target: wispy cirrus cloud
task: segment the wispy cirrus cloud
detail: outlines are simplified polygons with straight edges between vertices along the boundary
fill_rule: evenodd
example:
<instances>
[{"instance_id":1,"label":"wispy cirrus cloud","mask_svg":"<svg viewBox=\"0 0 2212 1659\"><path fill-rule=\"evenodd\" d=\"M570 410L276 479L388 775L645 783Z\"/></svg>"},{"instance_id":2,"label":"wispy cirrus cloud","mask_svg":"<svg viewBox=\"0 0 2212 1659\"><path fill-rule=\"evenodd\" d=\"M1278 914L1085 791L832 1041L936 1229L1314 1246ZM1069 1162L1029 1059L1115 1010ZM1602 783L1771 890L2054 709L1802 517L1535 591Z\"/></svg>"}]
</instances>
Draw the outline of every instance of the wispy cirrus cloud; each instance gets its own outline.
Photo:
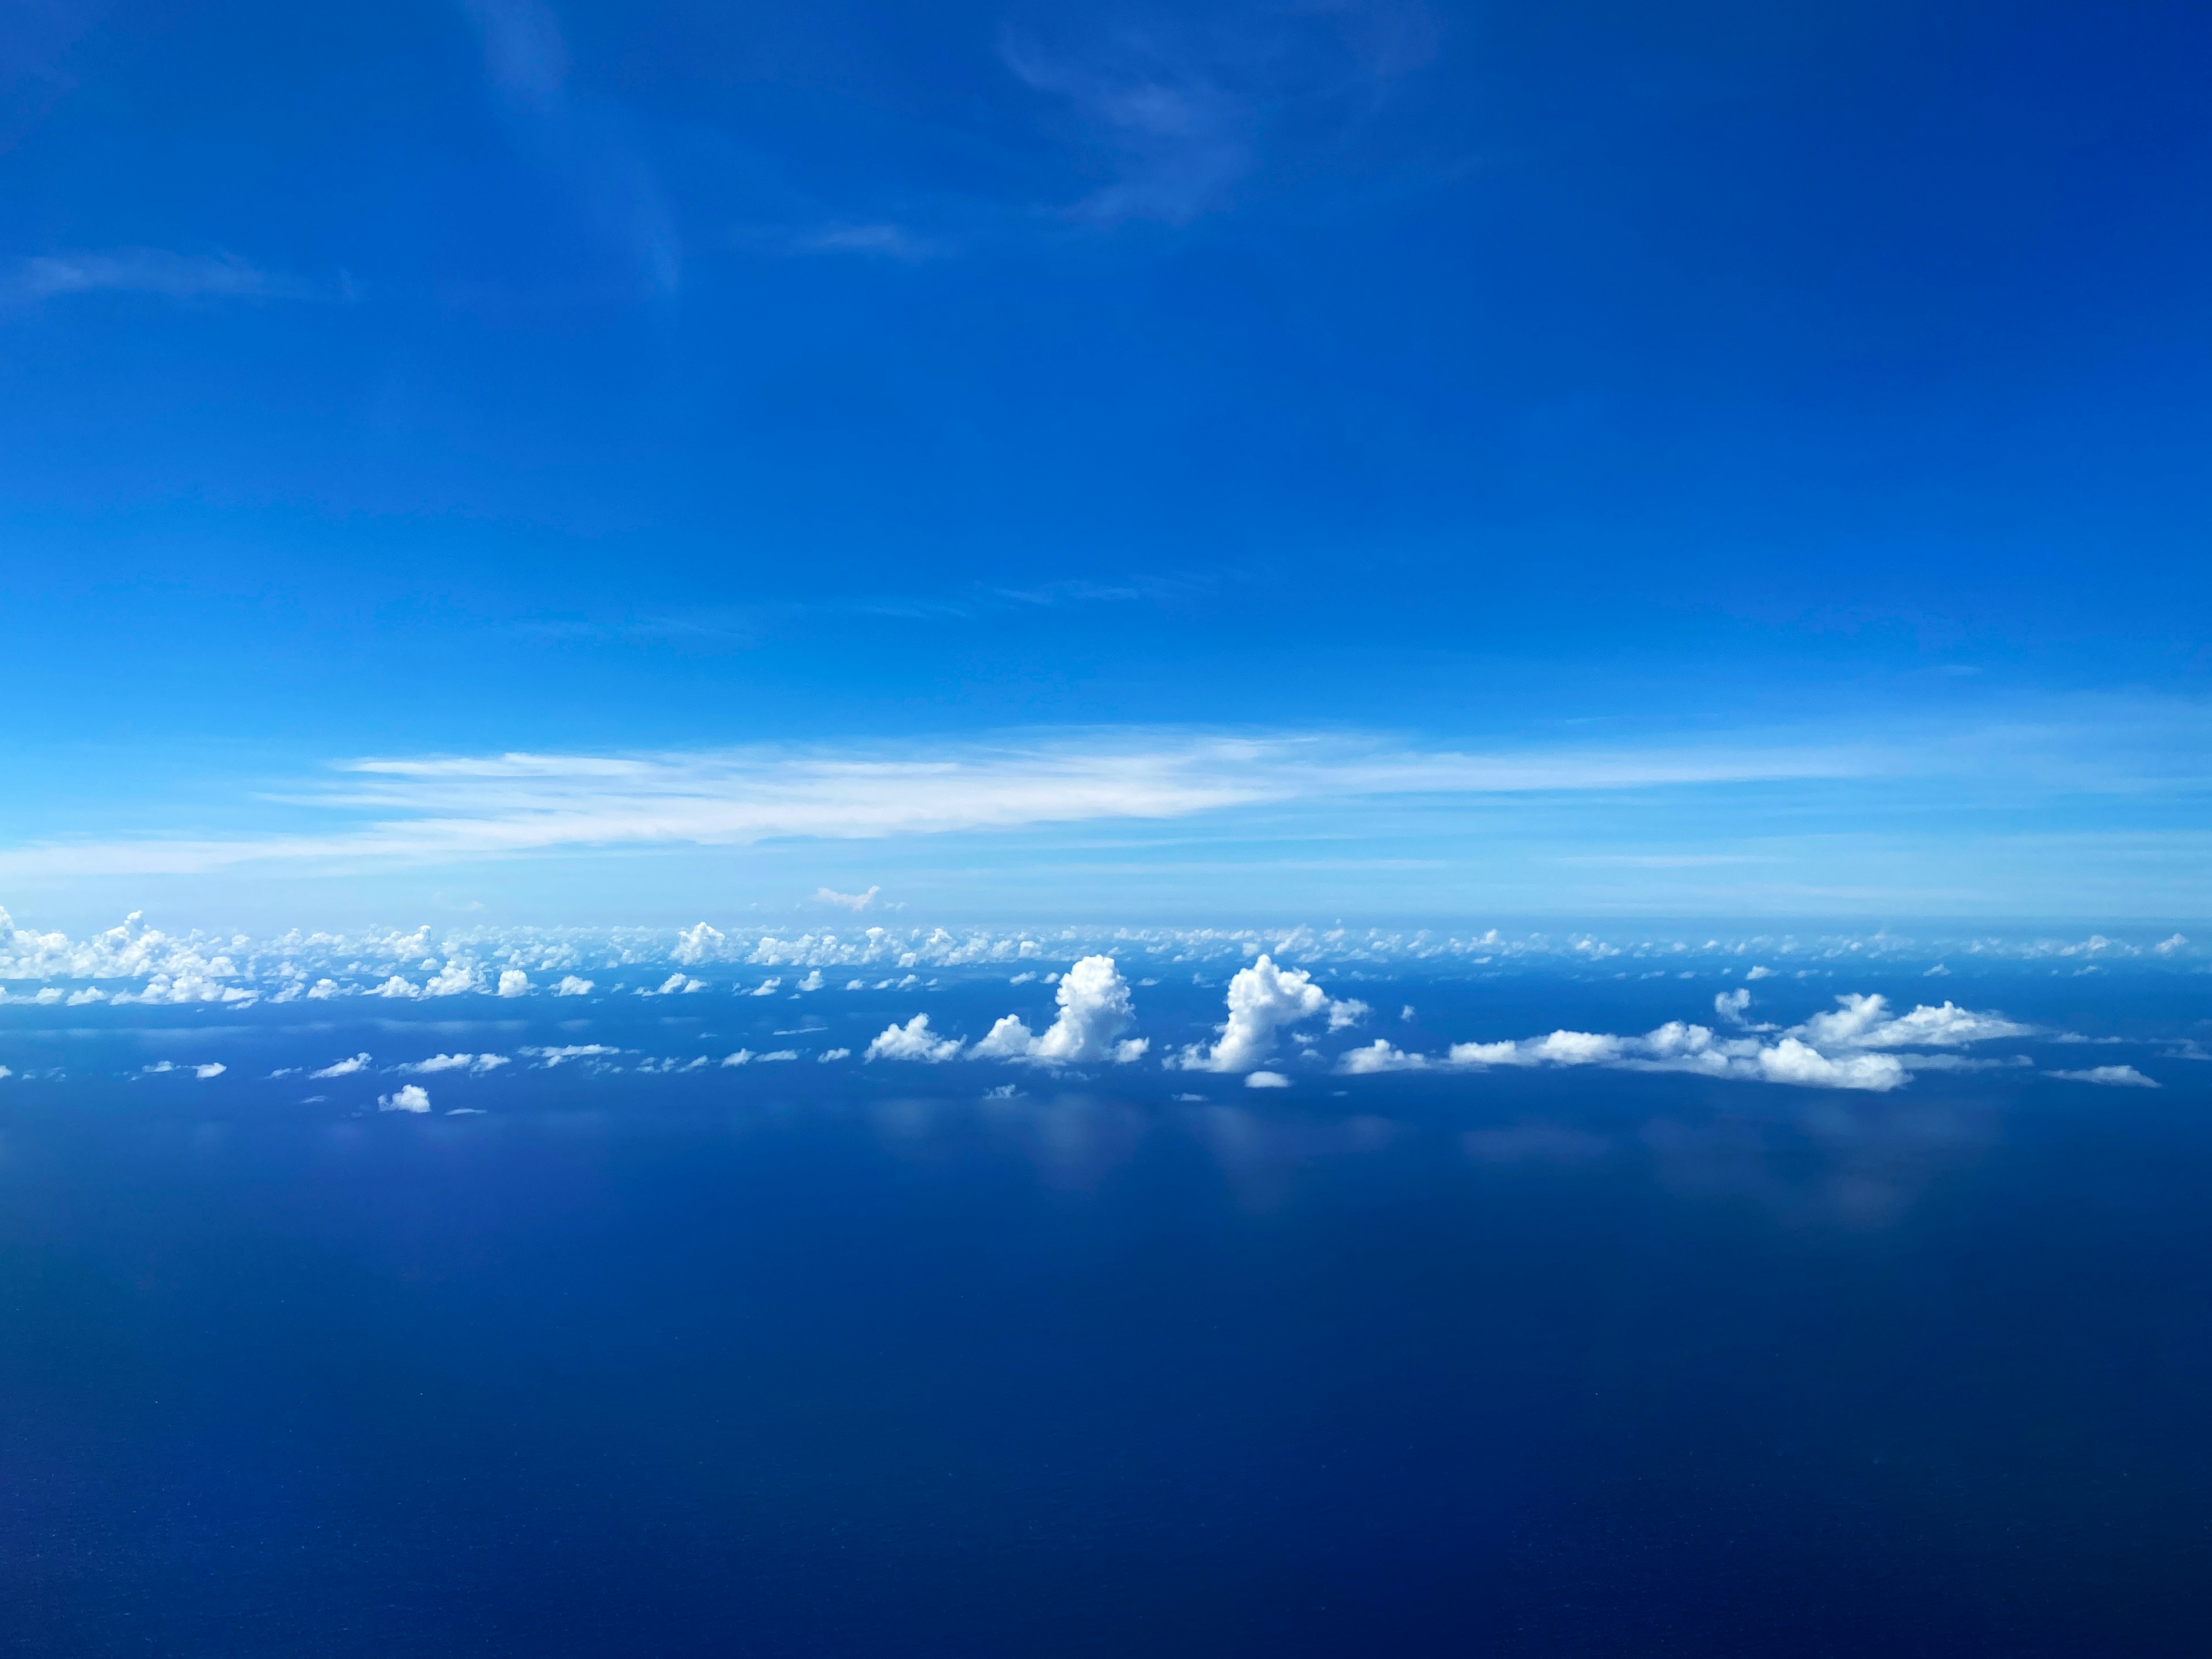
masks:
<instances>
[{"instance_id":1,"label":"wispy cirrus cloud","mask_svg":"<svg viewBox=\"0 0 2212 1659\"><path fill-rule=\"evenodd\" d=\"M0 278L0 300L17 304L33 304L57 297L102 292L148 294L178 299L208 298L271 299L306 297L312 290L297 279L270 272L230 253L188 254L150 247L126 247L111 250L63 252L18 258Z\"/></svg>"},{"instance_id":2,"label":"wispy cirrus cloud","mask_svg":"<svg viewBox=\"0 0 2212 1659\"><path fill-rule=\"evenodd\" d=\"M331 815L331 830L258 836L52 844L0 851L0 875L189 873L265 861L475 860L562 848L744 845L784 838L869 839L1110 821L1176 819L1243 806L1391 795L1498 795L1872 775L1897 763L1873 748L1789 744L1474 752L1413 748L1370 736L1288 733L1255 735L1136 730L1054 733L992 742L857 745L840 750L744 749L625 755L532 754L356 760L337 764L331 781L268 797L276 804Z\"/></svg>"},{"instance_id":3,"label":"wispy cirrus cloud","mask_svg":"<svg viewBox=\"0 0 2212 1659\"><path fill-rule=\"evenodd\" d=\"M1207 15L1188 12L1124 21L1104 36L1052 45L1016 28L1001 39L1000 58L1020 82L1057 100L1068 117L1068 137L1111 179L1073 205L1073 216L1101 223L1138 218L1181 224L1228 204L1240 184L1266 164L1269 149L1299 131L1310 142L1371 111L1388 82L1430 60L1441 33L1433 12L1419 0L1340 0L1293 8L1225 8Z\"/></svg>"},{"instance_id":4,"label":"wispy cirrus cloud","mask_svg":"<svg viewBox=\"0 0 2212 1659\"><path fill-rule=\"evenodd\" d=\"M571 85L574 60L556 15L540 0L464 0L461 8L481 41L487 81L509 114L516 137L545 169L564 180L586 217L604 239L623 248L653 294L672 295L682 279L682 241L657 173L623 112L601 100L579 96Z\"/></svg>"}]
</instances>

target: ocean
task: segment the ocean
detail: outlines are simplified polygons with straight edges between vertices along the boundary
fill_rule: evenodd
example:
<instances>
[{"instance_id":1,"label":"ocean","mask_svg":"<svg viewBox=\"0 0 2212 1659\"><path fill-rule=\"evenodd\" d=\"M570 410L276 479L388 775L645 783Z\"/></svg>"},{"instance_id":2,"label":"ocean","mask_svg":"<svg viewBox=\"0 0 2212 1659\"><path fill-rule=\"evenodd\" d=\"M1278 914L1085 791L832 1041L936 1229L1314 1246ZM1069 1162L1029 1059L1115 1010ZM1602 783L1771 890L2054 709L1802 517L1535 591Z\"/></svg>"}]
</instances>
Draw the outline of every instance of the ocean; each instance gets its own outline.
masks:
<instances>
[{"instance_id":1,"label":"ocean","mask_svg":"<svg viewBox=\"0 0 2212 1659\"><path fill-rule=\"evenodd\" d=\"M928 986L755 999L718 982L695 996L0 1008L0 1651L46 1656L652 1656L2198 1654L2212 1623L2212 1087L2203 974L2096 975L2012 963L1937 988L2035 1031L1874 1092L1592 1065L1340 1074L1328 1057L1378 1032L1407 1052L1564 1028L1622 1032L1711 1012L1714 985L1571 973L1367 976L1371 1027L1285 1052L1279 1089L1157 1063L1220 1017L1218 981L1138 992L1159 1042L1142 1062L1079 1068L861 1060L872 1036L917 1012L971 1040L1022 996L1050 1018L1051 989L977 971ZM1870 972L1772 988L1773 1019L1804 1019L1849 989L1912 1006L1930 982ZM2124 1065L2133 1087L2077 1080Z\"/></svg>"}]
</instances>

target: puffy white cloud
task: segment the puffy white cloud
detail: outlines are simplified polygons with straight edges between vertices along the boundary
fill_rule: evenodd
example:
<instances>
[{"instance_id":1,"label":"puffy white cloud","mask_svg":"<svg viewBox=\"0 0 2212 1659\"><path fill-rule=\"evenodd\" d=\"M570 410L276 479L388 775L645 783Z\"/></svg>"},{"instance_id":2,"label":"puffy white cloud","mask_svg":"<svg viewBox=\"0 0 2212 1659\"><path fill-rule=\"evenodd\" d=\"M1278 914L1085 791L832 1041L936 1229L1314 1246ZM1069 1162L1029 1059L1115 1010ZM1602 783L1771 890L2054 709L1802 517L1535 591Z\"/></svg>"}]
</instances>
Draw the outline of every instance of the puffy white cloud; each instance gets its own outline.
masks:
<instances>
[{"instance_id":1,"label":"puffy white cloud","mask_svg":"<svg viewBox=\"0 0 2212 1659\"><path fill-rule=\"evenodd\" d=\"M2165 957L2176 956L2188 946L2189 939L2178 931L2166 939L2151 947L2156 954Z\"/></svg>"},{"instance_id":2,"label":"puffy white cloud","mask_svg":"<svg viewBox=\"0 0 2212 1659\"><path fill-rule=\"evenodd\" d=\"M425 983L422 988L422 995L440 997L472 993L481 989L481 971L474 963L460 958L452 958Z\"/></svg>"},{"instance_id":3,"label":"puffy white cloud","mask_svg":"<svg viewBox=\"0 0 2212 1659\"><path fill-rule=\"evenodd\" d=\"M880 891L879 885L871 885L865 892L855 894L842 893L824 886L817 889L816 897L821 902L849 909L856 913L866 911L874 902Z\"/></svg>"},{"instance_id":4,"label":"puffy white cloud","mask_svg":"<svg viewBox=\"0 0 2212 1659\"><path fill-rule=\"evenodd\" d=\"M817 1057L819 1063L829 1063L849 1058L853 1051L849 1048L839 1047L826 1050Z\"/></svg>"},{"instance_id":5,"label":"puffy white cloud","mask_svg":"<svg viewBox=\"0 0 2212 1659\"><path fill-rule=\"evenodd\" d=\"M1535 1060L1572 1066L1592 1064L1620 1059L1623 1052L1623 1040L1616 1036L1559 1030L1537 1041L1528 1051Z\"/></svg>"},{"instance_id":6,"label":"puffy white cloud","mask_svg":"<svg viewBox=\"0 0 2212 1659\"><path fill-rule=\"evenodd\" d=\"M1843 994L1836 999L1840 1006L1837 1012L1815 1015L1794 1031L1817 1049L1890 1048L1925 1046L1952 1047L1990 1039L2035 1035L2035 1028L2006 1020L2002 1015L1969 1011L1947 1001L1938 1006L1919 1005L1905 1015L1893 1015L1881 994Z\"/></svg>"},{"instance_id":7,"label":"puffy white cloud","mask_svg":"<svg viewBox=\"0 0 2212 1659\"><path fill-rule=\"evenodd\" d=\"M1826 1055L1794 1037L1784 1036L1774 1047L1760 1048L1754 1058L1760 1075L1768 1081L1806 1086L1823 1086L1878 1091L1893 1090L1906 1081L1905 1069L1896 1056L1882 1054L1855 1054L1835 1057Z\"/></svg>"},{"instance_id":8,"label":"puffy white cloud","mask_svg":"<svg viewBox=\"0 0 2212 1659\"><path fill-rule=\"evenodd\" d=\"M566 975L556 985L554 993L556 996L568 997L588 995L595 989L593 981L572 975Z\"/></svg>"},{"instance_id":9,"label":"puffy white cloud","mask_svg":"<svg viewBox=\"0 0 2212 1659\"><path fill-rule=\"evenodd\" d=\"M963 1045L957 1038L939 1038L931 1032L927 1013L915 1015L903 1027L893 1023L870 1043L863 1056L866 1060L897 1060L939 1063L958 1057Z\"/></svg>"},{"instance_id":10,"label":"puffy white cloud","mask_svg":"<svg viewBox=\"0 0 2212 1659\"><path fill-rule=\"evenodd\" d=\"M401 1064L392 1068L397 1073L422 1074L453 1071L465 1071L480 1075L511 1063L507 1056L495 1054L452 1053L437 1054L419 1061Z\"/></svg>"},{"instance_id":11,"label":"puffy white cloud","mask_svg":"<svg viewBox=\"0 0 2212 1659\"><path fill-rule=\"evenodd\" d=\"M1448 1060L1455 1066L1476 1067L1499 1065L1534 1063L1522 1055L1518 1044L1510 1040L1486 1043L1474 1042L1452 1044L1448 1052Z\"/></svg>"},{"instance_id":12,"label":"puffy white cloud","mask_svg":"<svg viewBox=\"0 0 2212 1659\"><path fill-rule=\"evenodd\" d=\"M419 997L422 994L419 987L398 975L393 975L372 989L368 994L386 998L409 999Z\"/></svg>"},{"instance_id":13,"label":"puffy white cloud","mask_svg":"<svg viewBox=\"0 0 2212 1659\"><path fill-rule=\"evenodd\" d=\"M1018 1060L1048 1066L1105 1062L1128 1063L1140 1058L1149 1046L1147 1039L1115 1040L1134 1022L1132 993L1112 957L1096 955L1079 959L1059 981L1055 994L1060 1012L1054 1024L1040 1035L1033 1034L1023 1021L1012 1015L1002 1018L969 1050L972 1057Z\"/></svg>"},{"instance_id":14,"label":"puffy white cloud","mask_svg":"<svg viewBox=\"0 0 2212 1659\"><path fill-rule=\"evenodd\" d=\"M1328 1004L1328 1030L1332 1033L1350 1028L1368 1018L1373 1012L1369 1005L1358 1000L1333 1000Z\"/></svg>"},{"instance_id":15,"label":"puffy white cloud","mask_svg":"<svg viewBox=\"0 0 2212 1659\"><path fill-rule=\"evenodd\" d=\"M782 982L781 976L771 976L749 994L757 997L763 997L774 994L779 990Z\"/></svg>"},{"instance_id":16,"label":"puffy white cloud","mask_svg":"<svg viewBox=\"0 0 2212 1659\"><path fill-rule=\"evenodd\" d=\"M1739 1025L1746 1023L1746 1014L1753 999L1748 988L1739 988L1717 994L1714 999L1715 1012L1720 1018Z\"/></svg>"},{"instance_id":17,"label":"puffy white cloud","mask_svg":"<svg viewBox=\"0 0 2212 1659\"><path fill-rule=\"evenodd\" d=\"M208 1062L193 1066L194 1076L202 1080L208 1080L223 1074L228 1068L223 1062Z\"/></svg>"},{"instance_id":18,"label":"puffy white cloud","mask_svg":"<svg viewBox=\"0 0 2212 1659\"><path fill-rule=\"evenodd\" d=\"M1748 970L1745 975L1747 981L1754 981L1775 976L1777 970L1764 965L1755 965Z\"/></svg>"},{"instance_id":19,"label":"puffy white cloud","mask_svg":"<svg viewBox=\"0 0 2212 1659\"><path fill-rule=\"evenodd\" d=\"M809 993L821 990L825 983L819 969L816 969L810 971L796 986L796 991L802 993Z\"/></svg>"},{"instance_id":20,"label":"puffy white cloud","mask_svg":"<svg viewBox=\"0 0 2212 1659\"><path fill-rule=\"evenodd\" d=\"M2129 1065L2111 1065L2084 1069L2052 1071L2049 1075L2059 1079L2097 1085L2155 1089L2161 1086L2158 1082Z\"/></svg>"},{"instance_id":21,"label":"puffy white cloud","mask_svg":"<svg viewBox=\"0 0 2212 1659\"><path fill-rule=\"evenodd\" d=\"M1268 1070L1256 1070L1247 1074L1244 1079L1245 1086L1252 1088L1277 1089L1291 1087L1291 1079L1284 1074Z\"/></svg>"},{"instance_id":22,"label":"puffy white cloud","mask_svg":"<svg viewBox=\"0 0 2212 1659\"><path fill-rule=\"evenodd\" d=\"M325 1067L313 1071L308 1074L314 1079L330 1079L357 1073L366 1069L371 1062L371 1055L365 1051L349 1058L338 1060Z\"/></svg>"},{"instance_id":23,"label":"puffy white cloud","mask_svg":"<svg viewBox=\"0 0 2212 1659\"><path fill-rule=\"evenodd\" d=\"M719 959L726 952L726 936L702 921L690 928L681 931L672 955L673 961L687 966L695 966L705 962Z\"/></svg>"},{"instance_id":24,"label":"puffy white cloud","mask_svg":"<svg viewBox=\"0 0 2212 1659\"><path fill-rule=\"evenodd\" d=\"M757 1058L752 1050L742 1048L724 1057L720 1063L723 1067L741 1066L750 1063Z\"/></svg>"},{"instance_id":25,"label":"puffy white cloud","mask_svg":"<svg viewBox=\"0 0 2212 1659\"><path fill-rule=\"evenodd\" d=\"M1434 1064L1428 1056L1399 1049L1385 1039L1376 1038L1370 1045L1351 1049L1340 1057L1337 1068L1346 1074L1358 1075L1429 1069Z\"/></svg>"},{"instance_id":26,"label":"puffy white cloud","mask_svg":"<svg viewBox=\"0 0 2212 1659\"><path fill-rule=\"evenodd\" d=\"M508 968L501 970L497 981L496 994L502 998L518 998L529 994L533 988L527 973L520 968Z\"/></svg>"},{"instance_id":27,"label":"puffy white cloud","mask_svg":"<svg viewBox=\"0 0 2212 1659\"><path fill-rule=\"evenodd\" d=\"M378 1106L380 1110L415 1113L428 1113L430 1109L430 1099L426 1091L417 1085L404 1085L394 1093L378 1097Z\"/></svg>"},{"instance_id":28,"label":"puffy white cloud","mask_svg":"<svg viewBox=\"0 0 2212 1659\"><path fill-rule=\"evenodd\" d=\"M15 1075L11 1069L4 1065L0 1065L0 1079L7 1079Z\"/></svg>"},{"instance_id":29,"label":"puffy white cloud","mask_svg":"<svg viewBox=\"0 0 2212 1659\"><path fill-rule=\"evenodd\" d=\"M1330 1000L1304 969L1280 969L1268 955L1262 952L1253 963L1231 975L1227 994L1228 1020L1218 1029L1218 1040L1209 1048L1195 1044L1185 1049L1180 1063L1186 1068L1224 1073L1251 1072L1273 1053L1279 1030L1322 1012Z\"/></svg>"}]
</instances>

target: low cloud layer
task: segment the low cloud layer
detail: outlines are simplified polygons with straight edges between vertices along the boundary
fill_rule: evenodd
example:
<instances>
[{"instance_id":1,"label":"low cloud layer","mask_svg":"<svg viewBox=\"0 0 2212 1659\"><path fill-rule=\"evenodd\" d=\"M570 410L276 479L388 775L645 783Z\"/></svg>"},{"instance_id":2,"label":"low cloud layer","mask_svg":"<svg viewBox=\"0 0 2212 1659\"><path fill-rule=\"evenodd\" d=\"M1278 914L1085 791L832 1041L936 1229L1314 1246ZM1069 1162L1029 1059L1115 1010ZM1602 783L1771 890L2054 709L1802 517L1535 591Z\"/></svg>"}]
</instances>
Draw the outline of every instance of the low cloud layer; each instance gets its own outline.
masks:
<instances>
[{"instance_id":1,"label":"low cloud layer","mask_svg":"<svg viewBox=\"0 0 2212 1659\"><path fill-rule=\"evenodd\" d=\"M1946 1002L1895 1014L1880 994L1843 994L1834 1012L1818 1014L1768 1042L1760 1036L1723 1036L1706 1026L1674 1020L1638 1036L1559 1030L1540 1038L1454 1044L1442 1057L1407 1052L1382 1039L1341 1055L1337 1068L1347 1076L1426 1070L1483 1071L1493 1067L1605 1066L1619 1069L1684 1072L1719 1079L1884 1092L1906 1085L1913 1069L1936 1069L1952 1057L1914 1052L1928 1048L1954 1048L1993 1039L2037 1036L2036 1028ZM1722 1015L1744 1025L1752 997L1741 988L1716 999Z\"/></svg>"}]
</instances>

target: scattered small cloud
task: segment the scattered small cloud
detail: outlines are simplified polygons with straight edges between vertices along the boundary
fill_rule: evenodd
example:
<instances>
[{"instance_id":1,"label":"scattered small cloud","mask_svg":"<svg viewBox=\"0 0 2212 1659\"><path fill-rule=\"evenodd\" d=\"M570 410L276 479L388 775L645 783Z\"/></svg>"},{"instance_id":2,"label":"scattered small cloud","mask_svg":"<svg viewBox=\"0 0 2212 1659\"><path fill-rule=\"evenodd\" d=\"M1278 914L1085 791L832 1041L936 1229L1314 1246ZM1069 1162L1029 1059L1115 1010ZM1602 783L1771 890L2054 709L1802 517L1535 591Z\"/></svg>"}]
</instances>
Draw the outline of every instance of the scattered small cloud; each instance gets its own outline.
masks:
<instances>
[{"instance_id":1,"label":"scattered small cloud","mask_svg":"<svg viewBox=\"0 0 2212 1659\"><path fill-rule=\"evenodd\" d=\"M348 1058L338 1060L325 1067L312 1071L308 1074L312 1079L325 1079L356 1074L365 1070L371 1062L371 1055L365 1051Z\"/></svg>"},{"instance_id":2,"label":"scattered small cloud","mask_svg":"<svg viewBox=\"0 0 2212 1659\"><path fill-rule=\"evenodd\" d=\"M422 1060L404 1063L391 1068L396 1073L424 1074L447 1072L466 1072L480 1075L511 1063L507 1056L495 1054L452 1053L436 1054Z\"/></svg>"},{"instance_id":3,"label":"scattered small cloud","mask_svg":"<svg viewBox=\"0 0 2212 1659\"><path fill-rule=\"evenodd\" d=\"M2056 1070L2047 1073L2051 1077L2070 1081L2104 1086L2156 1089L2161 1086L2156 1080L2142 1073L2132 1066L2122 1064L2075 1070Z\"/></svg>"},{"instance_id":4,"label":"scattered small cloud","mask_svg":"<svg viewBox=\"0 0 2212 1659\"><path fill-rule=\"evenodd\" d=\"M430 1109L430 1098L427 1091L418 1085L404 1085L393 1093L380 1096L377 1103L380 1110L414 1113L428 1113Z\"/></svg>"},{"instance_id":5,"label":"scattered small cloud","mask_svg":"<svg viewBox=\"0 0 2212 1659\"><path fill-rule=\"evenodd\" d=\"M816 896L818 901L859 913L866 911L872 906L881 890L880 885L872 885L863 892L855 894L843 893L825 886L817 889Z\"/></svg>"}]
</instances>

